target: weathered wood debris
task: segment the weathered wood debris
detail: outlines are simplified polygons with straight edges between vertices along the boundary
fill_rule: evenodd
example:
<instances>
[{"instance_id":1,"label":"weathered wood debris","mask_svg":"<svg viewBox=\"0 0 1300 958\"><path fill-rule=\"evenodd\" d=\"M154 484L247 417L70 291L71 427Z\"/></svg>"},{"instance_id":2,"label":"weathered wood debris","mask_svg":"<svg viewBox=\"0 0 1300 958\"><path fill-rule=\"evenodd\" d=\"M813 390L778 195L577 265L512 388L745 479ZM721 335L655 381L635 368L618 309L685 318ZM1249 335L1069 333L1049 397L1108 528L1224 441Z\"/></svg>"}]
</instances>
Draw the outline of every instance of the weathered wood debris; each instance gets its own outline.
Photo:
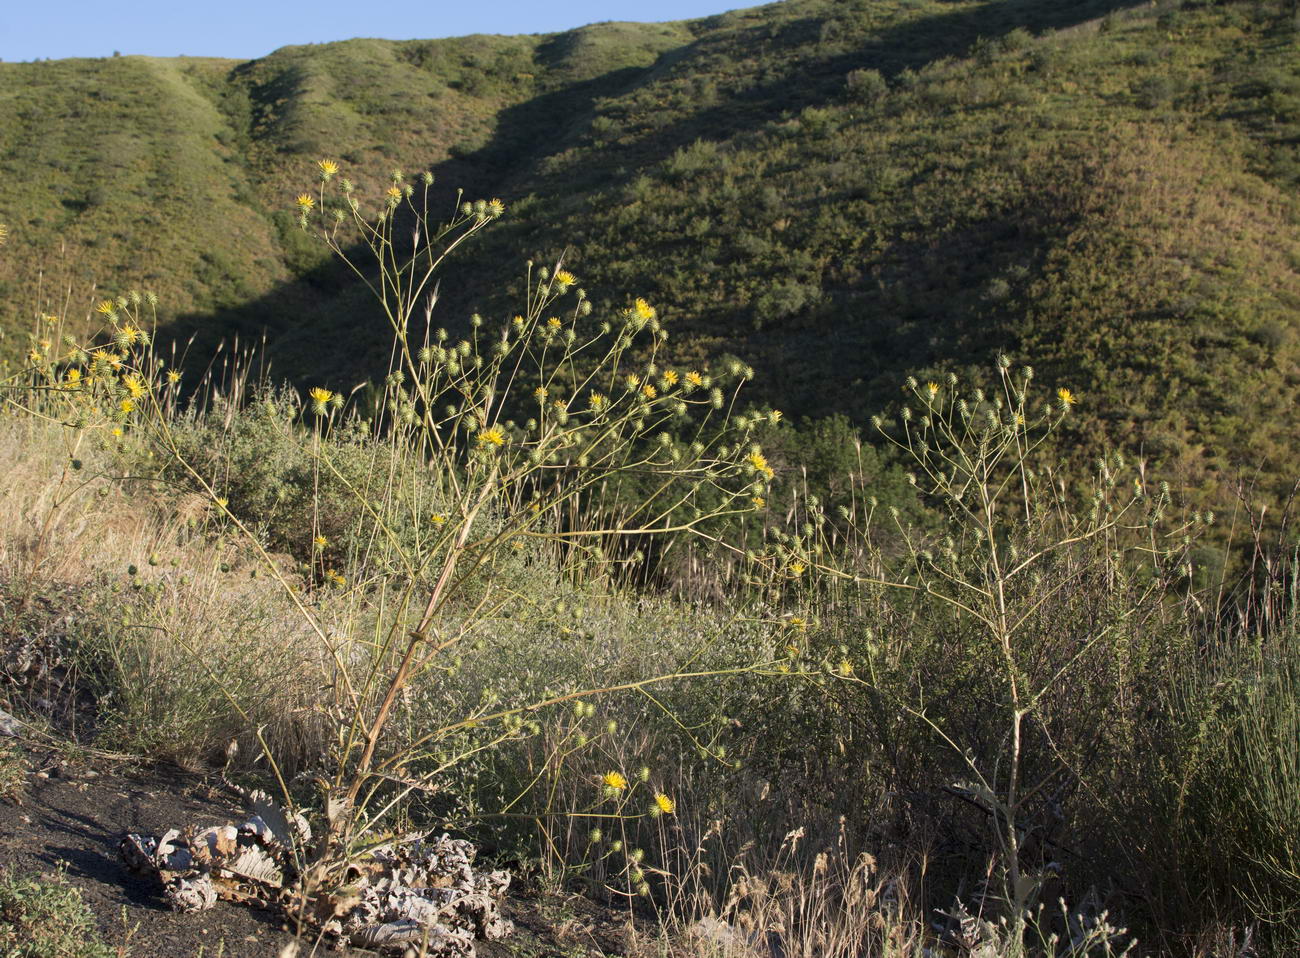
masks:
<instances>
[{"instance_id":1,"label":"weathered wood debris","mask_svg":"<svg viewBox=\"0 0 1300 958\"><path fill-rule=\"evenodd\" d=\"M311 829L302 815L289 815L263 791L250 795L251 816L240 825L172 829L157 837L128 833L119 844L121 855L132 872L155 876L172 908L186 913L210 908L220 899L278 910L340 944L401 954L412 946L431 956L474 958L476 939L497 940L511 933L513 924L501 916L499 904L511 880L507 871L474 871L474 844L446 836L406 840L371 848L362 858L349 862L327 887L305 888L301 858L311 846Z\"/></svg>"}]
</instances>

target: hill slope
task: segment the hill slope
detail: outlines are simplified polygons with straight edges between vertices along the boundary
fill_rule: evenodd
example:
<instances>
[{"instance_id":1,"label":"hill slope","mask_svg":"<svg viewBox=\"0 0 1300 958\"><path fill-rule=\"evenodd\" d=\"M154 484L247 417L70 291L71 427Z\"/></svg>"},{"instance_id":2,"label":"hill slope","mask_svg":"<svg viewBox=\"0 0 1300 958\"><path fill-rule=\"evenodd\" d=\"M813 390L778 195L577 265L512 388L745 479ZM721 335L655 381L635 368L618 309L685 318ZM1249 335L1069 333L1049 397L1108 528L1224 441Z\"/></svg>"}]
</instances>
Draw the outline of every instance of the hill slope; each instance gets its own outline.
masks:
<instances>
[{"instance_id":1,"label":"hill slope","mask_svg":"<svg viewBox=\"0 0 1300 958\"><path fill-rule=\"evenodd\" d=\"M1287 3L1182 3L1124 10L1102 0L793 0L697 21L657 25L602 24L559 35L400 42L362 40L282 50L255 62L134 59L0 65L0 215L15 233L0 265L4 325L14 330L32 308L38 266L64 261L49 270L86 302L88 282L157 289L181 331L267 333L280 372L345 384L371 374L385 355L383 325L358 322L363 300L296 229L288 206L318 157L338 157L359 180L378 182L389 168L434 169L442 185L506 199L511 213L458 261L443 283L445 323L470 314L509 315L523 259L565 257L598 302L645 294L663 309L682 363L735 352L758 368L757 396L795 414L866 416L894 400L906 372L969 369L1004 348L1083 394L1077 439L1140 447L1193 488L1260 464L1277 492L1295 472L1300 426L1279 411L1300 400L1300 61L1294 12Z\"/></svg>"}]
</instances>

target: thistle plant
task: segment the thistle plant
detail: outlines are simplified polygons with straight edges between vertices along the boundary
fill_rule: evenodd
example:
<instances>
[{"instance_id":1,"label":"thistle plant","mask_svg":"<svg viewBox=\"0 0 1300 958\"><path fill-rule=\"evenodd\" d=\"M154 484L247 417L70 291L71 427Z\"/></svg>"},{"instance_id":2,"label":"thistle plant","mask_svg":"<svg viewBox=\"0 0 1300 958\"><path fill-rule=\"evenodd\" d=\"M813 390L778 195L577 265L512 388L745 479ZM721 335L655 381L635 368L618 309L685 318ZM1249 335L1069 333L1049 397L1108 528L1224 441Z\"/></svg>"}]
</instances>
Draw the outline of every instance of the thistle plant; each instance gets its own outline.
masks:
<instances>
[{"instance_id":1,"label":"thistle plant","mask_svg":"<svg viewBox=\"0 0 1300 958\"><path fill-rule=\"evenodd\" d=\"M168 415L175 410L181 373L162 364L152 352L152 331L156 325L157 297L148 292L131 291L118 298L100 300L92 311L106 324L103 333L85 344L72 335L64 317L42 312L35 317L25 365L0 382L0 396L6 409L40 420L61 422L66 428L62 437L66 455L61 475L44 515L40 520L31 562L23 577L30 593L44 574L49 559L48 538L56 520L68 502L91 485L82 473L82 452L87 442L118 443L152 406Z\"/></svg>"},{"instance_id":2,"label":"thistle plant","mask_svg":"<svg viewBox=\"0 0 1300 958\"><path fill-rule=\"evenodd\" d=\"M666 536L715 536L718 522L752 511L774 475L751 435L756 423L730 413L748 370L676 369L658 358L668 333L654 305L637 296L609 316L598 315L576 277L560 262L549 268L530 265L519 313L490 322L475 316L458 336L433 326L438 277L447 255L505 213L501 201L458 202L443 222L430 209L431 175L411 183L394 171L372 214L363 214L359 190L332 161L319 163L319 188L296 197L299 217L371 290L393 336L392 362L381 389L364 409L349 404L350 391L324 383L309 389L293 421L281 421L283 440L310 456L318 483L328 480L345 489L354 519L339 542L318 517L302 533L310 574L302 580L277 562L256 527L231 508L220 483L190 459L177 433L180 375L159 361L152 348L154 297L134 293L100 304L104 330L84 344L35 341L22 387L9 399L66 424L72 464L78 442L116 442L131 434L169 467L163 473L203 492L224 531L242 536L307 625L330 680L312 721L328 726L327 749L308 771L312 798L255 722L248 722L289 806L318 809L324 825L312 847L295 849L305 908L315 893L343 882L348 864L401 826L412 798L436 795L447 769L505 741L541 733L531 715L548 707L707 672L688 657L677 672L602 687L557 689L539 699L509 703L490 697L458 713L430 714L442 677L454 674L462 651L490 641L494 623L537 605L519 571L539 560L596 568L636 561L647 541ZM361 473L341 460L336 436L361 435L376 458ZM242 716L241 690L206 665L202 647L187 650ZM670 796L654 794L642 811L662 815L675 809ZM626 876L633 892L644 883L630 864Z\"/></svg>"},{"instance_id":3,"label":"thistle plant","mask_svg":"<svg viewBox=\"0 0 1300 958\"><path fill-rule=\"evenodd\" d=\"M903 524L895 510L889 510L903 555L891 558L872 545L871 523L881 521L869 503L860 515L825 516L816 500L805 504L807 523L789 533L776 532L769 549L753 557L773 583L808 581L838 594L857 589L916 598L928 608L946 608L954 627L974 636L974 656L982 654L995 681L991 695L1003 728L1001 744L990 753L934 719L923 697L894 701L959 756L967 777L951 787L986 812L993 829L1009 941L1020 949L1033 916L1044 876L1022 861L1033 805L1067 770L1059 746L1027 765L1027 734L1052 742L1053 719L1066 690L1081 679L1083 665L1101 658L1138 655L1123 641L1130 614L1191 586L1186 553L1192 533L1209 517L1172 518L1169 488L1149 483L1143 466L1116 454L1099 459L1087 488L1070 488L1050 444L1079 400L1068 387L1044 396L1028 366L1016 372L1002 357L992 389L963 388L954 375L939 383L908 379L909 400L892 425L878 416L873 425L913 468L908 480L947 521L941 533L923 536ZM827 655L817 670L825 681L845 683L875 694L884 688L875 642L868 641L858 662L847 658L843 647ZM1100 579L1116 598L1110 607L1090 610L1087 618L1073 614L1073 589ZM847 532L858 544L832 548L833 539ZM1114 661L1107 668L1136 668L1132 662ZM852 552L861 557L851 564L836 558Z\"/></svg>"},{"instance_id":4,"label":"thistle plant","mask_svg":"<svg viewBox=\"0 0 1300 958\"><path fill-rule=\"evenodd\" d=\"M483 624L526 600L498 576L504 557L548 543L559 556L600 561L615 539L706 533L712 521L752 510L751 498L772 478L759 449L746 441L747 424L729 419L726 411L743 376L724 385L703 372L662 367L656 354L668 335L654 307L639 297L617 315L599 319L574 275L558 263L553 269L530 267L521 313L492 325L474 316L460 339L429 325L436 300L435 273L451 250L505 212L499 200L460 204L446 224L435 225L427 204L429 177L418 193L396 173L373 220L362 220L351 183L337 180L338 206L324 188L335 175L322 164L322 192L303 217L317 216L322 238L371 286L394 332L394 359L378 409L378 419L390 424L389 440L426 463L437 489L435 506L421 517L412 536L393 527L371 488L354 490L373 526L371 563L362 562L358 588L386 590L401 582L388 605L397 611L375 627L373 654L360 675L350 665L341 669L342 726L326 799L333 840L347 848L376 824L371 805L391 782L392 768L418 766L464 724L424 731L395 747L384 734L405 689L450 659L457 647L481 635ZM624 479L635 480L643 495L621 513L617 527L589 522L591 507L602 491ZM544 703L529 703L466 718L473 725L501 722L505 734L517 734L513 718ZM344 413L332 404L333 391L313 391L311 413L322 430ZM340 237L349 222L373 260L373 271L355 262ZM398 223L411 222L409 244L398 244ZM364 579L366 568L387 570L386 580ZM419 784L408 780L396 794ZM320 468L333 470L327 455Z\"/></svg>"}]
</instances>

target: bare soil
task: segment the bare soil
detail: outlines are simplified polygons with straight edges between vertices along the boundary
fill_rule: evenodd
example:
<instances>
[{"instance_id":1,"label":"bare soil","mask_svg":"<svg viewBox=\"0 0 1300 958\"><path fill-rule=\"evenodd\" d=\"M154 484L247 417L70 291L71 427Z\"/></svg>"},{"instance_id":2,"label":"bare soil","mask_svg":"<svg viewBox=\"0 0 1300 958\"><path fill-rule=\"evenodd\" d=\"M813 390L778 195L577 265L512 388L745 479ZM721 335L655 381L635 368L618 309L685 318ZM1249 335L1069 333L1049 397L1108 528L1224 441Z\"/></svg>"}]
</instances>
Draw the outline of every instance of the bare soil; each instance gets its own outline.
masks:
<instances>
[{"instance_id":1,"label":"bare soil","mask_svg":"<svg viewBox=\"0 0 1300 958\"><path fill-rule=\"evenodd\" d=\"M158 833L190 823L204 825L238 821L243 803L234 791L211 778L175 769L144 769L106 761L73 762L57 751L32 753L33 776L16 803L0 802L0 866L19 872L53 874L62 870L67 881L79 889L108 943L123 946L131 958L273 958L295 938L275 913L223 902L200 914L181 914L170 911L151 881L128 873L118 856L117 845L125 832ZM623 918L578 898L542 899L525 895L507 900L503 910L516 924L516 934L500 943L478 943L479 958L586 958L624 951ZM363 955L369 952L335 949L305 941L300 954Z\"/></svg>"}]
</instances>

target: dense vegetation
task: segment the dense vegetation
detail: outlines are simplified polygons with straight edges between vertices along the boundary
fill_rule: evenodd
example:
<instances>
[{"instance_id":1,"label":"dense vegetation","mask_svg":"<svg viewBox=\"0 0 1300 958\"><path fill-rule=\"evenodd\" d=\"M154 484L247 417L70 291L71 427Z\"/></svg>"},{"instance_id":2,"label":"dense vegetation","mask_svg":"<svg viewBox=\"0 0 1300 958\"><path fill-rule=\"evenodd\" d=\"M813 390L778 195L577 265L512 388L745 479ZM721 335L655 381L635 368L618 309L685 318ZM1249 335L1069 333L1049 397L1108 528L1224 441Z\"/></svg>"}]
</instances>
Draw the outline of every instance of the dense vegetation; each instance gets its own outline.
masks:
<instances>
[{"instance_id":1,"label":"dense vegetation","mask_svg":"<svg viewBox=\"0 0 1300 958\"><path fill-rule=\"evenodd\" d=\"M1295 5L1271 0L1122 7L1098 0L790 0L684 24L600 24L563 35L290 47L254 63L134 57L0 66L0 305L8 364L0 378L0 652L39 647L66 675L5 673L2 704L32 724L137 758L206 767L264 786L313 817L320 837L300 903L337 891L370 839L441 825L472 835L540 885L612 902L665 937L626 950L709 950L691 937L706 918L796 955L1112 955L1137 931L1140 954L1288 954L1300 947L1295 554L1286 519L1269 529L1259 507L1288 504L1300 430L1286 411L1300 396L1299 64ZM1205 571L1231 538L1251 562L1238 593ZM19 795L30 770L22 742L0 751L0 792ZM1239 493L1254 512L1223 521L1204 509Z\"/></svg>"},{"instance_id":2,"label":"dense vegetation","mask_svg":"<svg viewBox=\"0 0 1300 958\"><path fill-rule=\"evenodd\" d=\"M1164 467L1180 487L1221 500L1238 475L1263 470L1255 494L1273 500L1289 489L1297 427L1284 409L1300 389L1295 318L1300 291L1296 198L1300 88L1292 8L1279 2L1182 3L1123 9L1112 3L1009 0L982 3L794 0L701 20L652 27L604 23L560 35L396 42L366 40L281 50L258 62L128 58L0 65L0 206L16 240L0 270L7 330L21 329L38 280L46 310L82 312L90 284L155 288L166 320L184 335L199 330L204 358L219 337L268 338L268 354L282 374L348 386L382 371L388 346L363 297L295 225L291 199L312 161L330 155L352 170L433 168L440 181L507 201L510 216L441 288L440 323L508 310L527 256L565 259L597 298L616 288L669 303L673 358L696 363L734 353L758 369L758 398L798 417L844 413L857 423L895 399L903 370L961 371L1005 349L1070 382L1086 400L1075 437L1093 449L1122 442Z\"/></svg>"}]
</instances>

